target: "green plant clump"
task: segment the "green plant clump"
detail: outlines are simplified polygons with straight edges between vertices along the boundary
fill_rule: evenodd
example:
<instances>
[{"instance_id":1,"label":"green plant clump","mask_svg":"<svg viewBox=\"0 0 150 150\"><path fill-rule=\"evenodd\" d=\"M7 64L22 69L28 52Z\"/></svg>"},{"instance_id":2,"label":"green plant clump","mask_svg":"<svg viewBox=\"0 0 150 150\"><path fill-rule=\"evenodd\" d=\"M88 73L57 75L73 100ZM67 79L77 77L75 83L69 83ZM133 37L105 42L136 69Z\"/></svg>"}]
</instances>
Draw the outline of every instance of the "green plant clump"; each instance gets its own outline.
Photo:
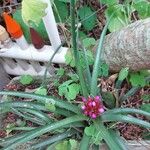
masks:
<instances>
[{"instance_id":1,"label":"green plant clump","mask_svg":"<svg viewBox=\"0 0 150 150\"><path fill-rule=\"evenodd\" d=\"M116 123L120 122L138 125L146 129L150 129L150 123L141 119L136 118L134 114L142 115L146 118L150 118L150 114L146 106L142 106L141 109L125 108L119 108L120 104L129 96L134 92L128 93L122 97L118 97L116 101L111 94L105 95L98 86L98 80L99 76L108 76L108 66L102 63L102 52L103 42L108 28L111 24L115 14L112 14L105 26L101 35L96 53L93 60L87 49L91 46L88 42L89 41L95 45L95 41L92 39L87 39L83 41L83 50L82 53L77 43L77 38L75 17L76 13L75 8L75 0L70 0L70 6L72 41L71 53L73 57L66 61L74 65L74 74L70 76L68 80L62 84L55 82L59 90L59 95L65 98L63 100L51 96L47 96L47 91L45 88L45 81L42 86L34 93L7 91L0 91L0 95L12 96L24 98L28 99L28 101L4 101L0 103L0 113L3 114L8 112L12 112L26 120L31 122L36 126L29 126L25 123L18 120L18 126L11 125L7 127L7 132L11 132L13 130L17 130L22 131L0 140L0 145L2 150L8 150L15 149L16 147L25 143L29 145L29 149L43 149L52 150L50 149L59 150L74 150L78 149L83 150L87 150L91 148L95 149L99 149L103 143L106 143L110 150L127 150L125 142L118 133L115 128L111 127L116 125ZM132 85L136 85L133 91L135 91L141 86L145 85L148 81L137 84L135 80L133 80L133 75L138 81L138 76L142 74L145 77L141 72L137 74L128 74L128 68L123 68L119 74L115 87L117 95L124 80L128 78ZM83 18L84 12L88 11L88 15L90 15L92 10L84 6L79 12L79 17ZM28 76L22 76L20 82L23 84L28 84L33 80ZM61 68L57 72L57 76L60 77L64 75L66 71ZM88 27L85 20L83 26L88 30L90 30L94 23L94 19ZM107 4L116 4L117 1L111 1L107 0ZM82 94L78 101L74 100L79 93ZM145 95L144 99L146 104L148 98ZM119 16L124 17L121 10L121 15L118 11ZM104 97L108 101L104 104ZM105 104L109 107L104 107ZM98 68L102 65L101 69ZM73 64L71 62L73 58ZM111 103L108 102L110 99ZM88 60L89 57L91 61ZM50 61L51 64L52 59Z\"/></svg>"}]
</instances>

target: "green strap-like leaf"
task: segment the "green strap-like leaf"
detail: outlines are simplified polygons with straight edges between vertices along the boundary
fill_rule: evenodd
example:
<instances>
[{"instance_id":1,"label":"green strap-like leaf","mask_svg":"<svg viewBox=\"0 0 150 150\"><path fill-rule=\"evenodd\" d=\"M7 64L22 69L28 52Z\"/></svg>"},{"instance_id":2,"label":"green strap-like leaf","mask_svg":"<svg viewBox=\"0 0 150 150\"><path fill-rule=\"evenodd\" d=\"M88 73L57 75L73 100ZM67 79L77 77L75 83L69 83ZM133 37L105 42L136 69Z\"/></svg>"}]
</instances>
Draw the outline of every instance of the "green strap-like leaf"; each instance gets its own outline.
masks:
<instances>
[{"instance_id":1,"label":"green strap-like leaf","mask_svg":"<svg viewBox=\"0 0 150 150\"><path fill-rule=\"evenodd\" d=\"M138 114L143 115L149 117L150 117L150 113L147 112L142 110L131 108L117 108L115 109L106 111L103 115L108 114L108 115L111 114L109 115L114 114Z\"/></svg>"},{"instance_id":2,"label":"green strap-like leaf","mask_svg":"<svg viewBox=\"0 0 150 150\"><path fill-rule=\"evenodd\" d=\"M150 123L134 117L130 116L113 114L112 115L110 114L105 114L101 116L102 121L105 122L119 122L117 121L133 124L135 124L145 128L150 128Z\"/></svg>"},{"instance_id":3,"label":"green strap-like leaf","mask_svg":"<svg viewBox=\"0 0 150 150\"><path fill-rule=\"evenodd\" d=\"M86 133L84 133L83 137L80 143L80 150L88 150L89 149L90 141L91 137L86 135Z\"/></svg>"},{"instance_id":4,"label":"green strap-like leaf","mask_svg":"<svg viewBox=\"0 0 150 150\"><path fill-rule=\"evenodd\" d=\"M58 107L63 108L67 110L69 110L78 114L79 114L80 110L78 107L70 103L69 103L66 101L59 100L49 96L45 96L31 93L21 92L15 92L11 91L13 92L7 91L0 91L0 95L6 95L15 96L19 97L26 98L34 99L40 102L45 104L45 102L48 102L53 104Z\"/></svg>"},{"instance_id":5,"label":"green strap-like leaf","mask_svg":"<svg viewBox=\"0 0 150 150\"><path fill-rule=\"evenodd\" d=\"M104 140L110 149L111 150L121 150L120 146L117 142L113 137L109 131L104 125L102 121L101 123L101 120L97 119L99 120L95 120L94 122L95 128L96 126L97 132L98 132L102 135L101 136Z\"/></svg>"},{"instance_id":6,"label":"green strap-like leaf","mask_svg":"<svg viewBox=\"0 0 150 150\"><path fill-rule=\"evenodd\" d=\"M98 71L100 69L98 69L100 65L102 53L103 44L108 27L109 23L109 22L111 19L111 18L110 16L110 20L107 22L102 32L99 42L98 47L96 53L95 63L94 64L92 76L91 87L91 95L95 96L99 93L96 92L98 92L97 85ZM112 15L113 17L113 14Z\"/></svg>"},{"instance_id":7,"label":"green strap-like leaf","mask_svg":"<svg viewBox=\"0 0 150 150\"><path fill-rule=\"evenodd\" d=\"M49 138L42 140L44 141L41 141L36 144L32 145L31 149L32 148L33 149L37 149L43 147L44 147L51 144L55 142L57 142L61 140L66 139L66 138L71 136L77 132L78 131L72 130L68 130L70 131L64 132L65 133L55 135L51 137L47 137Z\"/></svg>"},{"instance_id":8,"label":"green strap-like leaf","mask_svg":"<svg viewBox=\"0 0 150 150\"><path fill-rule=\"evenodd\" d=\"M40 127L37 129L31 130L33 131L28 132L28 134L22 138L19 139L13 143L2 149L3 150L10 150L17 146L18 145L22 143L24 143L31 140L44 134L51 131L58 129L67 125L75 122L79 122L85 120L87 120L87 117L76 115L71 117L70 117L59 121L50 125L45 125L47 126Z\"/></svg>"}]
</instances>

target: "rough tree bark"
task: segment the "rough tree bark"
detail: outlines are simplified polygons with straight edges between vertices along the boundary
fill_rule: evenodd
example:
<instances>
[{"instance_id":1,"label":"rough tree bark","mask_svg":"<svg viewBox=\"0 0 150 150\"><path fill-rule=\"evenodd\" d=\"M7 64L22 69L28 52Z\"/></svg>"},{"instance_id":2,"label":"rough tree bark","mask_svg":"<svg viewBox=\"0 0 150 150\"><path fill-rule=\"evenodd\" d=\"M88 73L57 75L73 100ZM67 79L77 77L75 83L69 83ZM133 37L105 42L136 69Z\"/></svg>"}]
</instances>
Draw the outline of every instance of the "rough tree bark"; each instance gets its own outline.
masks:
<instances>
[{"instance_id":1,"label":"rough tree bark","mask_svg":"<svg viewBox=\"0 0 150 150\"><path fill-rule=\"evenodd\" d=\"M110 70L114 72L118 72L122 67L128 67L131 69L129 70L137 71L141 69L150 69L150 18L147 19L138 21L137 21L134 23L133 23L119 31L108 34L105 39L103 49L103 57L107 64L109 64L110 68Z\"/></svg>"}]
</instances>

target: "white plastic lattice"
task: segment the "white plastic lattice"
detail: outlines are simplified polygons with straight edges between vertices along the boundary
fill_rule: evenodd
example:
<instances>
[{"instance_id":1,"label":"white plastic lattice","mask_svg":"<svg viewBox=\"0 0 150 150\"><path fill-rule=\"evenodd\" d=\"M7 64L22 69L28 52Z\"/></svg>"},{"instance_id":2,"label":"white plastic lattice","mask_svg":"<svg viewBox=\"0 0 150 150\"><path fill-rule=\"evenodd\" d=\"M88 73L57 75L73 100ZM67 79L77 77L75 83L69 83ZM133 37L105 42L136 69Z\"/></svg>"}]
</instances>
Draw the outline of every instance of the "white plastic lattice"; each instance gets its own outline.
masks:
<instances>
[{"instance_id":1,"label":"white plastic lattice","mask_svg":"<svg viewBox=\"0 0 150 150\"><path fill-rule=\"evenodd\" d=\"M44 64L45 64L49 61L52 56L54 52L54 50L60 46L61 42L58 31L57 26L52 9L51 5L49 0L43 0L43 1L48 3L48 7L46 10L46 14L47 14L44 18L43 16L43 20L50 42L51 40L51 46L47 45L45 45L42 49L38 50L33 47L33 45L31 45L25 50L20 49L18 45L15 43L13 43L13 45L10 49L4 48L0 49L0 60L3 65L4 68L8 74L17 75L27 74L36 75L43 75L46 67ZM55 63L61 64L65 63L65 59L64 58L68 48L62 46L58 53L54 57L52 62ZM49 75L51 75L51 74L55 68L56 67L51 67L49 70ZM42 64L41 63L39 62L42 62Z\"/></svg>"}]
</instances>

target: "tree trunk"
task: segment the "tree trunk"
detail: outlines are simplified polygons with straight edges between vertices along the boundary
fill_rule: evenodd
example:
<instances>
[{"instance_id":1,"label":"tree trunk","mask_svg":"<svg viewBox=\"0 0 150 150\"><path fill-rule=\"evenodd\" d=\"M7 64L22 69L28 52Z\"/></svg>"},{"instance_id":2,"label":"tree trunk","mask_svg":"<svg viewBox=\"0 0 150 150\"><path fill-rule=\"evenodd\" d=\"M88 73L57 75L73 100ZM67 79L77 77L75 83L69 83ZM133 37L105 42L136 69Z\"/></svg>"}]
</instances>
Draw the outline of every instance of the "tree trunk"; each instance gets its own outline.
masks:
<instances>
[{"instance_id":1,"label":"tree trunk","mask_svg":"<svg viewBox=\"0 0 150 150\"><path fill-rule=\"evenodd\" d=\"M122 67L128 67L131 69L129 70L137 71L141 69L150 69L150 18L147 19L138 21L137 21L119 31L108 34L105 39L103 49L103 57L106 62L110 67L110 70L114 72L118 72Z\"/></svg>"}]
</instances>

